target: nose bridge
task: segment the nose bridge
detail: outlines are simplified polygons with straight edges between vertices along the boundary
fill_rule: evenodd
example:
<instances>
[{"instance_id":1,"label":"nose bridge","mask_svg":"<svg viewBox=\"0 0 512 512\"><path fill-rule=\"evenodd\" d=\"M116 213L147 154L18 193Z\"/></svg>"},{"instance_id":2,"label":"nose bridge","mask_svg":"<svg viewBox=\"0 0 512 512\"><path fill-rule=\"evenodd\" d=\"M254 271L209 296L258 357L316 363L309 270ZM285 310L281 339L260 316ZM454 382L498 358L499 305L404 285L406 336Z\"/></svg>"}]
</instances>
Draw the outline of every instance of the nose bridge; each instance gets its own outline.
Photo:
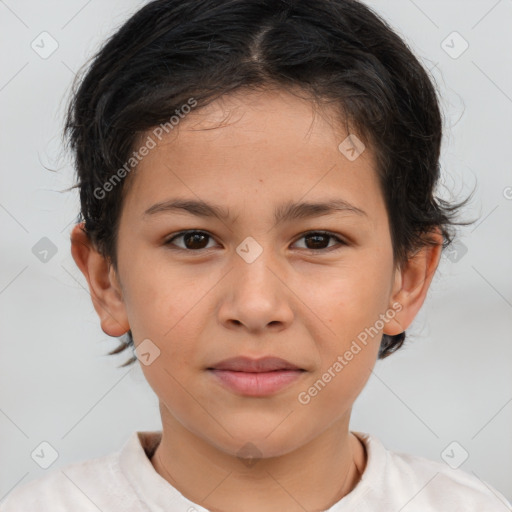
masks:
<instances>
[{"instance_id":1,"label":"nose bridge","mask_svg":"<svg viewBox=\"0 0 512 512\"><path fill-rule=\"evenodd\" d=\"M229 291L224 297L220 310L221 321L244 326L250 330L260 330L270 325L283 327L289 325L293 317L293 313L286 287L286 279L282 274L283 268L272 246L271 234L259 236L260 241L251 236L246 237L236 248L236 253L228 286Z\"/></svg>"},{"instance_id":2,"label":"nose bridge","mask_svg":"<svg viewBox=\"0 0 512 512\"><path fill-rule=\"evenodd\" d=\"M233 232L234 237L239 236L239 242L234 248L236 254L233 255L234 275L234 294L240 298L242 293L245 300L255 300L261 307L265 301L274 301L274 306L278 306L275 302L281 294L278 288L284 284L275 276L284 273L283 263L279 256L279 245L276 239L277 232L274 228L274 215L267 209L268 204L258 194L258 187L244 187L238 198L239 215L236 220L236 227Z\"/></svg>"},{"instance_id":3,"label":"nose bridge","mask_svg":"<svg viewBox=\"0 0 512 512\"><path fill-rule=\"evenodd\" d=\"M237 257L235 266L238 277L241 280L240 285L244 282L257 283L261 283L270 280L272 281L276 279L274 273L270 269L277 266L277 259L274 253L271 241L271 235L267 234L258 235L259 241L254 236L247 236L236 248Z\"/></svg>"}]
</instances>

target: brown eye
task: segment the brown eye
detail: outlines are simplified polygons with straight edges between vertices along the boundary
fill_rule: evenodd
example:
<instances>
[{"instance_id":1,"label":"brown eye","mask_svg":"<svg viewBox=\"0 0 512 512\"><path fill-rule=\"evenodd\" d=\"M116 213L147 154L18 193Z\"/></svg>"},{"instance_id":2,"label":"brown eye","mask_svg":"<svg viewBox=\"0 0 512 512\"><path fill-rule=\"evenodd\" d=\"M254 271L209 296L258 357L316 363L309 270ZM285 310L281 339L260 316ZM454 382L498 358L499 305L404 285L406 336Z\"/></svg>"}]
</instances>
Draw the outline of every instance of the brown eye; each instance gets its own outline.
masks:
<instances>
[{"instance_id":1,"label":"brown eye","mask_svg":"<svg viewBox=\"0 0 512 512\"><path fill-rule=\"evenodd\" d=\"M209 249L207 241L213 237L206 232L195 230L190 230L176 234L166 241L165 245L169 246L173 249L191 252L198 252ZM339 247L348 244L343 240L334 234L327 232L308 232L302 236L300 240L302 239L306 241L306 247L304 249L312 252L329 251L338 249ZM179 239L183 240L181 244L174 243ZM330 240L337 242L333 245L328 244Z\"/></svg>"},{"instance_id":2,"label":"brown eye","mask_svg":"<svg viewBox=\"0 0 512 512\"><path fill-rule=\"evenodd\" d=\"M337 236L333 234L326 232L309 232L302 236L301 240L302 239L306 240L306 245L305 249L315 252L316 251L320 251L328 249L330 250L337 245L347 245L344 241ZM339 243L329 247L329 239L333 239Z\"/></svg>"},{"instance_id":3,"label":"brown eye","mask_svg":"<svg viewBox=\"0 0 512 512\"><path fill-rule=\"evenodd\" d=\"M178 245L178 249L194 251L202 250L207 248L207 242L211 237L210 235L204 232L200 231L185 231L174 236L165 243L165 245L175 245L174 241L178 239L183 239L184 247Z\"/></svg>"}]
</instances>

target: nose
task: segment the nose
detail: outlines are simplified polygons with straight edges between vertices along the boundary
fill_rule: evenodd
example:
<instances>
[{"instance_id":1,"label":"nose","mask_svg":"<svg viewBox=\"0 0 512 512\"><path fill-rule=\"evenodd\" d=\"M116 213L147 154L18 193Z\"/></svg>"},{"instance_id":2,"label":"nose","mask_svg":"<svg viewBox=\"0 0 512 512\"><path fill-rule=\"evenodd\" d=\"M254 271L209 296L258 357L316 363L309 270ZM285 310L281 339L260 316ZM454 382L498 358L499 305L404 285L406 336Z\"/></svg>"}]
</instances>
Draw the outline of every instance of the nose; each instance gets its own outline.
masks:
<instances>
[{"instance_id":1,"label":"nose","mask_svg":"<svg viewBox=\"0 0 512 512\"><path fill-rule=\"evenodd\" d=\"M247 259L241 249L248 248L241 244L240 250L242 257L238 254L234 255L233 268L226 278L221 298L222 302L219 309L219 319L223 325L230 329L237 328L244 328L253 334L263 332L269 329L276 331L283 330L291 324L294 314L291 302L295 296L287 284L287 273L272 255L271 249L262 250L254 259L254 253ZM249 252L255 249L248 244Z\"/></svg>"}]
</instances>

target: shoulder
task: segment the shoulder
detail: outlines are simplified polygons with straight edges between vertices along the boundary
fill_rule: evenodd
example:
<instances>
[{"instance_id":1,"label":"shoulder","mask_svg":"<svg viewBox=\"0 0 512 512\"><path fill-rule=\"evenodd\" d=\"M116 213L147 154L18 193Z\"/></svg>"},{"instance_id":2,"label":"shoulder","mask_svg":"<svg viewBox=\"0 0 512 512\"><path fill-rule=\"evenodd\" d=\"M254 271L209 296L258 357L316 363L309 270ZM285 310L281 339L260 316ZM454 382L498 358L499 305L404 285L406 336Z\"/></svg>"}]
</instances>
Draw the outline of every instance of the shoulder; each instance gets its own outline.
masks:
<instances>
[{"instance_id":1,"label":"shoulder","mask_svg":"<svg viewBox=\"0 0 512 512\"><path fill-rule=\"evenodd\" d=\"M0 512L30 512L34 511L45 512L96 512L109 509L108 503L123 503L122 497L126 494L126 488L123 484L123 476L118 467L118 451L107 455L67 465L53 471L43 476L15 488L0 505Z\"/></svg>"},{"instance_id":2,"label":"shoulder","mask_svg":"<svg viewBox=\"0 0 512 512\"><path fill-rule=\"evenodd\" d=\"M461 469L454 469L443 462L430 460L423 457L389 450L376 438L368 434L356 433L366 446L368 454L367 471L363 471L363 478L374 496L381 494L385 501L398 508L403 507L409 512L416 511L479 512L483 510L487 512L497 512L512 511L511 505L501 493L476 476Z\"/></svg>"},{"instance_id":3,"label":"shoulder","mask_svg":"<svg viewBox=\"0 0 512 512\"><path fill-rule=\"evenodd\" d=\"M485 510L489 512L496 511L503 512L508 504L506 498L490 485L477 477L461 469L453 469L445 463L431 460L418 456L396 452L390 452L390 464L396 479L400 479L404 484L417 491L411 497L411 501L431 506L433 510L461 511L468 512Z\"/></svg>"}]
</instances>

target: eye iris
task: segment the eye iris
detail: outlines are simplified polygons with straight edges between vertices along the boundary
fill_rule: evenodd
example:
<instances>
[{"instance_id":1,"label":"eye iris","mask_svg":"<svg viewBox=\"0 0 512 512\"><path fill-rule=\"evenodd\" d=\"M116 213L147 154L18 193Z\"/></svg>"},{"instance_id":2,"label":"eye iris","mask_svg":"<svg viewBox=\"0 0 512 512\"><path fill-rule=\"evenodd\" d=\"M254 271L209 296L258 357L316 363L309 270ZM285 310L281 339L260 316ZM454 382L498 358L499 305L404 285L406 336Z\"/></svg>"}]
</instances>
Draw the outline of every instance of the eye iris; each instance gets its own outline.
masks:
<instances>
[{"instance_id":1,"label":"eye iris","mask_svg":"<svg viewBox=\"0 0 512 512\"><path fill-rule=\"evenodd\" d=\"M196 241L196 243L198 239L200 239L204 242L208 237L208 236L202 233L198 232L193 232L189 233L186 233L183 235L183 239L186 247L189 249L201 249L208 244L203 244L203 246L199 247L193 245L191 248L187 242L191 240L192 239ZM198 244L201 245L201 242Z\"/></svg>"},{"instance_id":2,"label":"eye iris","mask_svg":"<svg viewBox=\"0 0 512 512\"><path fill-rule=\"evenodd\" d=\"M309 235L305 237L306 241L308 238L309 240L313 239L317 241L315 242L318 242L318 239L324 239L324 241L329 238L329 236L324 234L317 234L313 235ZM321 247L315 246L311 248L314 249L323 248ZM320 246L322 246L322 242L320 242Z\"/></svg>"}]
</instances>

